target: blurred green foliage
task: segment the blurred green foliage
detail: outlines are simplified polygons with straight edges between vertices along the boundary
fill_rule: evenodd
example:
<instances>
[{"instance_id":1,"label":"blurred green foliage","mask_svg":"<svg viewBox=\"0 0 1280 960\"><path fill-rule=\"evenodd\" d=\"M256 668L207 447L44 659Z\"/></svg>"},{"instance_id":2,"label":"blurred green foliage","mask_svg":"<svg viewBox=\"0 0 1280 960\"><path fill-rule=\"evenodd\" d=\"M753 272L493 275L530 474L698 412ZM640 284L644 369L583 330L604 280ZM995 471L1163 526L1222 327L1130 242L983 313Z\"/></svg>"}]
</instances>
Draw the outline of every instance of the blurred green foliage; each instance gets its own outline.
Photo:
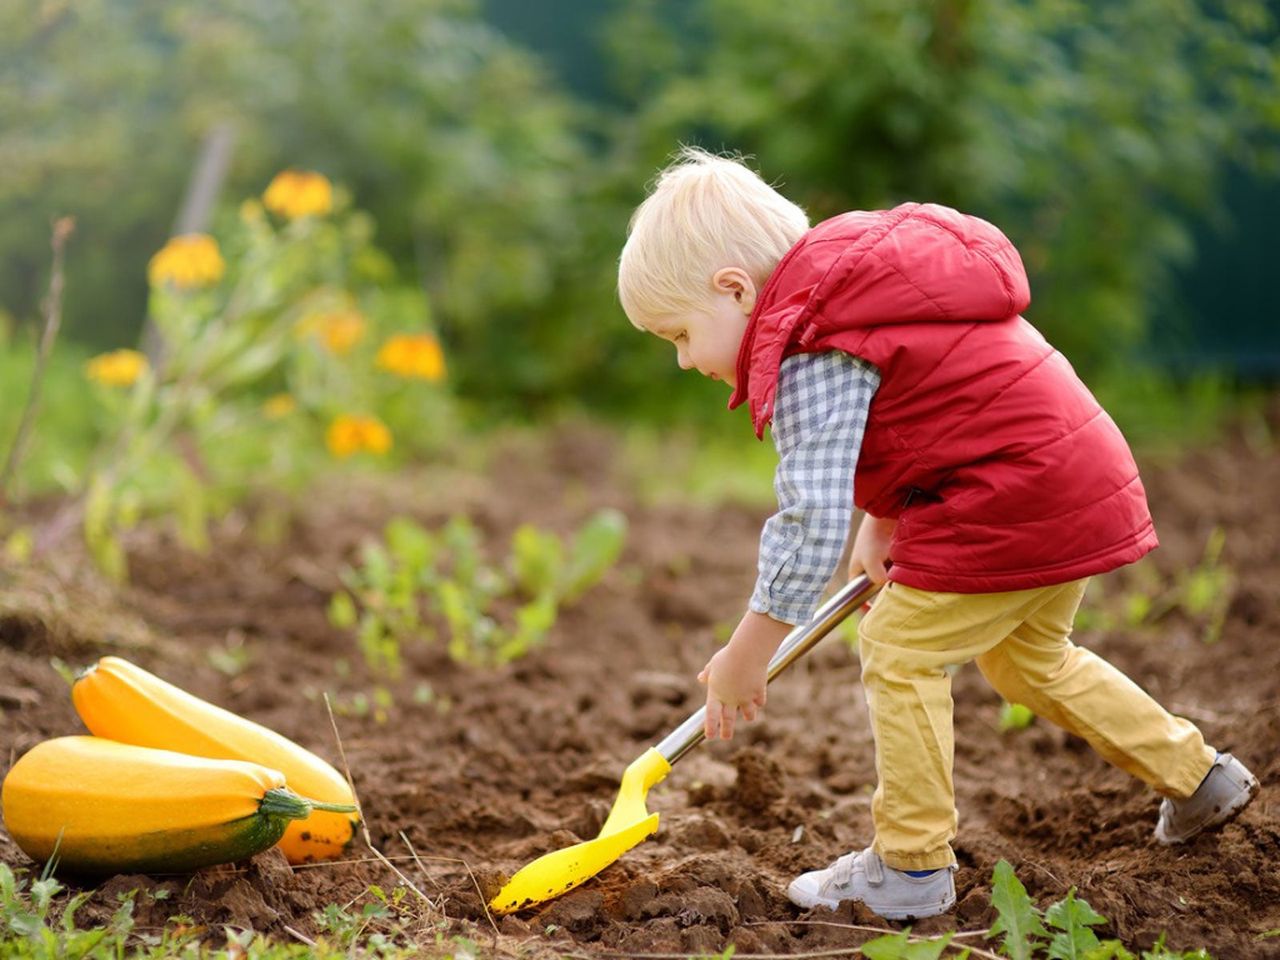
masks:
<instances>
[{"instance_id":1,"label":"blurred green foliage","mask_svg":"<svg viewBox=\"0 0 1280 960\"><path fill-rule=\"evenodd\" d=\"M81 226L70 252L67 311L70 336L102 348L133 342L146 308L145 262L168 234L203 135L219 121L232 120L239 132L225 200L255 193L283 166L318 169L346 186L373 218L399 279L421 286L435 308L455 387L488 413L532 415L560 405L671 420L720 406L724 391L677 371L666 347L631 330L615 303L614 266L630 210L680 140L743 152L817 219L848 209L923 198L953 204L997 222L1019 245L1033 277L1032 319L1088 376L1131 360L1176 267L1194 254L1188 224L1214 207L1230 165L1267 174L1277 170L1277 32L1265 0L792 0L640 0L602 5L612 86L606 99L569 95L537 57L487 25L479 0L389 0L371 7L328 0L133 0L19 0L0 9L0 306L29 321L44 285L47 222L56 213L74 213Z\"/></svg>"},{"instance_id":2,"label":"blurred green foliage","mask_svg":"<svg viewBox=\"0 0 1280 960\"><path fill-rule=\"evenodd\" d=\"M332 595L327 614L334 627L352 632L369 668L394 678L401 674L403 646L416 641L435 642L443 636L448 655L457 663L486 667L518 659L544 643L562 608L574 604L616 564L626 539L628 525L622 512L605 508L591 515L569 539L527 523L515 529L506 560L497 565L487 560L483 532L464 515L455 515L437 531L428 530L407 516L396 516L386 525L383 540L363 543L359 565L345 567L340 576L344 587Z\"/></svg>"},{"instance_id":3,"label":"blurred green foliage","mask_svg":"<svg viewBox=\"0 0 1280 960\"><path fill-rule=\"evenodd\" d=\"M626 6L615 33L615 59L638 108L641 151L655 163L677 138L690 136L757 156L765 174L818 219L846 210L929 198L976 213L1000 225L1018 244L1032 276L1033 304L1027 316L1087 374L1121 358L1141 339L1173 267L1193 255L1187 226L1191 213L1215 205L1230 162L1275 173L1280 103L1275 94L1280 62L1276 28L1265 2L1022 0L709 0L693 5L694 22L672 29L668 3L645 0Z\"/></svg>"},{"instance_id":4,"label":"blurred green foliage","mask_svg":"<svg viewBox=\"0 0 1280 960\"><path fill-rule=\"evenodd\" d=\"M478 359L497 351L517 382L548 358L518 349L529 312L555 289L557 256L576 217L572 191L581 153L568 100L546 89L540 64L481 23L468 0L394 0L370 6L315 0L231 0L213 6L196 0L21 0L0 7L0 108L5 134L0 151L0 301L20 316L32 316L44 282L47 221L55 211L75 212L81 229L70 255L67 318L71 334L101 347L133 341L146 306L145 262L166 238L203 135L216 121L231 120L238 130L233 169L222 195L237 198L260 191L275 172L290 165L317 169L347 186L379 225L379 244L393 253L400 267L427 287L447 318L450 343Z\"/></svg>"},{"instance_id":5,"label":"blurred green foliage","mask_svg":"<svg viewBox=\"0 0 1280 960\"><path fill-rule=\"evenodd\" d=\"M84 379L83 364L89 359L81 347L63 342L46 370L38 410L38 427L28 447L13 490L6 491L18 499L28 494L54 491L71 492L79 488L92 452L102 436L102 423L85 413L92 408L90 384ZM0 460L8 455L15 438L24 406L27 402L36 353L35 338L27 331L15 334L0 323Z\"/></svg>"}]
</instances>

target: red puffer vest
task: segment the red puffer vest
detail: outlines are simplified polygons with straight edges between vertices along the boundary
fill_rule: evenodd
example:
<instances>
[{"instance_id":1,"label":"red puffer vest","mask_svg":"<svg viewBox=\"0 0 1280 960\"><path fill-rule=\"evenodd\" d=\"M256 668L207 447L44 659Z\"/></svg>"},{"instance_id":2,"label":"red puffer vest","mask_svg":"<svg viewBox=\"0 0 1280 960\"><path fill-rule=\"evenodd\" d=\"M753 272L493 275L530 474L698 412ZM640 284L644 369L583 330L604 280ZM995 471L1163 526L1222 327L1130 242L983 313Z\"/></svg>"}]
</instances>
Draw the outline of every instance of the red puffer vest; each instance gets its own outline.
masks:
<instances>
[{"instance_id":1,"label":"red puffer vest","mask_svg":"<svg viewBox=\"0 0 1280 960\"><path fill-rule=\"evenodd\" d=\"M872 362L881 371L854 477L855 505L876 517L897 517L890 579L924 590L970 593L1010 591L1066 582L1132 563L1158 545L1135 462L1122 434L1062 356L1020 314L1030 302L1028 283L1018 252L1001 232L987 222L932 204L906 204L889 211L847 213L815 226L787 253L762 290L742 343L731 409L748 400L758 437L770 419L780 363L795 353L840 350Z\"/></svg>"}]
</instances>

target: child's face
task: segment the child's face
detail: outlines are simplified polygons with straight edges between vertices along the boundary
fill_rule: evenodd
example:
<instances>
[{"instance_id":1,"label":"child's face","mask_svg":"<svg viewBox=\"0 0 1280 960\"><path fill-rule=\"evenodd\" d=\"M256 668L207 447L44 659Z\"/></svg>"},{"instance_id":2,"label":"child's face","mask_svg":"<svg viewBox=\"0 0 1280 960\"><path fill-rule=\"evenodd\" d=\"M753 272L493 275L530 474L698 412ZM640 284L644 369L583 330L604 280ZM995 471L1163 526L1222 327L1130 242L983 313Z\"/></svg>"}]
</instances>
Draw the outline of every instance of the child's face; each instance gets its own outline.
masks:
<instances>
[{"instance_id":1,"label":"child's face","mask_svg":"<svg viewBox=\"0 0 1280 960\"><path fill-rule=\"evenodd\" d=\"M678 363L681 369L695 369L703 375L735 387L739 349L755 300L755 287L749 276L735 267L718 271L713 280L713 294L710 303L698 309L645 324L646 330L673 343L676 347Z\"/></svg>"}]
</instances>

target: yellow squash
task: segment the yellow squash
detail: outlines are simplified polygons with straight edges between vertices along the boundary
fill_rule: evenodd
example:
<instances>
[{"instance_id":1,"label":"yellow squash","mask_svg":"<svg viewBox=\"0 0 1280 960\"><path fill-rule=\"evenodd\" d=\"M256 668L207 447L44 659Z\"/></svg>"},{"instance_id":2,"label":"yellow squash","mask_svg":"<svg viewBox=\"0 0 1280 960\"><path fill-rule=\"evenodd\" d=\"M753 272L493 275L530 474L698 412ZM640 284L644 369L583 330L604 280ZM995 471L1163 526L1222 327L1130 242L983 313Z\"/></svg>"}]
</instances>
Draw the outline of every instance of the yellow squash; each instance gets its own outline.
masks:
<instances>
[{"instance_id":1,"label":"yellow squash","mask_svg":"<svg viewBox=\"0 0 1280 960\"><path fill-rule=\"evenodd\" d=\"M279 771L246 761L217 760L129 745L91 736L71 736L44 741L22 756L6 774L0 796L6 830L21 849L35 861L45 862L56 854L57 869L74 874L97 875L133 872L172 873L243 859L275 845L289 822L310 816L314 805L285 788L285 778Z\"/></svg>"},{"instance_id":2,"label":"yellow squash","mask_svg":"<svg viewBox=\"0 0 1280 960\"><path fill-rule=\"evenodd\" d=\"M75 681L71 694L77 711L91 733L126 743L186 753L202 757L251 761L283 772L290 789L313 800L339 804L354 804L354 796L345 778L326 761L276 732L201 699L123 659L107 655ZM289 824L279 844L291 864L338 858L354 838L359 813L343 814L317 810L305 820Z\"/></svg>"}]
</instances>

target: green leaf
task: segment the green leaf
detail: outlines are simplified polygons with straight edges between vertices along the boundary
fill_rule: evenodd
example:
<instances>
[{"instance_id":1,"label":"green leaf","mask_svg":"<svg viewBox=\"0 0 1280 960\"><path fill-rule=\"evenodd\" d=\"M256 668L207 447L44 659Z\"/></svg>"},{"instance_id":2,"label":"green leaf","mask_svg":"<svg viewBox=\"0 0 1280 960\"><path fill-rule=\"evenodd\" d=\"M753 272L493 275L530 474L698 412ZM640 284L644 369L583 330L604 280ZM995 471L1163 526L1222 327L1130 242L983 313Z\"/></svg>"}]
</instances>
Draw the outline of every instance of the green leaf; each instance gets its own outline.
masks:
<instances>
[{"instance_id":1,"label":"green leaf","mask_svg":"<svg viewBox=\"0 0 1280 960\"><path fill-rule=\"evenodd\" d=\"M998 722L999 730L1003 732L1026 729L1035 721L1035 714L1027 707L1021 704L1004 702L1002 705Z\"/></svg>"},{"instance_id":2,"label":"green leaf","mask_svg":"<svg viewBox=\"0 0 1280 960\"><path fill-rule=\"evenodd\" d=\"M344 591L339 591L331 597L328 612L328 617L330 624L339 629L349 629L355 625L357 617L357 611L355 603L350 594Z\"/></svg>"},{"instance_id":3,"label":"green leaf","mask_svg":"<svg viewBox=\"0 0 1280 960\"><path fill-rule=\"evenodd\" d=\"M1049 960L1084 960L1088 952L1101 946L1090 927L1107 923L1106 918L1100 915L1086 902L1075 898L1074 886L1064 899L1052 904L1045 913L1045 922L1058 931L1053 935L1049 948Z\"/></svg>"},{"instance_id":4,"label":"green leaf","mask_svg":"<svg viewBox=\"0 0 1280 960\"><path fill-rule=\"evenodd\" d=\"M952 939L953 933L948 933L939 937L911 942L909 930L897 934L885 935L863 944L860 949L863 955L870 960L938 960ZM967 949L960 957L969 955Z\"/></svg>"},{"instance_id":5,"label":"green leaf","mask_svg":"<svg viewBox=\"0 0 1280 960\"><path fill-rule=\"evenodd\" d=\"M389 583L391 574L391 560L383 546L375 542L367 542L362 546L361 553L363 578L367 584L376 590L380 591L385 589Z\"/></svg>"},{"instance_id":6,"label":"green leaf","mask_svg":"<svg viewBox=\"0 0 1280 960\"><path fill-rule=\"evenodd\" d=\"M442 530L442 538L449 551L452 564L453 579L459 583L468 587L474 583L481 564L479 532L466 516L460 515L451 518Z\"/></svg>"},{"instance_id":7,"label":"green leaf","mask_svg":"<svg viewBox=\"0 0 1280 960\"><path fill-rule=\"evenodd\" d=\"M895 934L885 935L864 943L860 948L861 953L869 960L902 960L910 936L905 932Z\"/></svg>"},{"instance_id":8,"label":"green leaf","mask_svg":"<svg viewBox=\"0 0 1280 960\"><path fill-rule=\"evenodd\" d=\"M598 581L617 560L625 543L628 523L621 511L605 509L596 513L578 532L572 541L568 563L559 592L563 602L571 603Z\"/></svg>"},{"instance_id":9,"label":"green leaf","mask_svg":"<svg viewBox=\"0 0 1280 960\"><path fill-rule=\"evenodd\" d=\"M1144 622L1150 616L1152 608L1152 598L1145 593L1139 592L1133 592L1124 597L1124 615L1126 623L1131 626L1137 626Z\"/></svg>"},{"instance_id":10,"label":"green leaf","mask_svg":"<svg viewBox=\"0 0 1280 960\"><path fill-rule=\"evenodd\" d=\"M538 597L553 590L562 577L565 565L563 544L556 535L540 530L531 524L523 524L513 533L511 562L516 581L523 594L528 597Z\"/></svg>"},{"instance_id":11,"label":"green leaf","mask_svg":"<svg viewBox=\"0 0 1280 960\"><path fill-rule=\"evenodd\" d=\"M996 865L993 872L992 904L998 912L997 919L988 932L988 937L992 938L1004 934L1002 949L1013 960L1032 960L1034 951L1041 938L1047 937L1048 933L1042 924L1037 910L1027 894L1024 886L1017 878L1010 864L1002 859Z\"/></svg>"},{"instance_id":12,"label":"green leaf","mask_svg":"<svg viewBox=\"0 0 1280 960\"><path fill-rule=\"evenodd\" d=\"M388 549L392 557L410 570L415 579L435 564L438 547L435 538L426 530L408 517L395 517L386 525L385 538Z\"/></svg>"},{"instance_id":13,"label":"green leaf","mask_svg":"<svg viewBox=\"0 0 1280 960\"><path fill-rule=\"evenodd\" d=\"M1134 955L1127 950L1119 940L1105 940L1085 955L1085 960L1135 960Z\"/></svg>"}]
</instances>

